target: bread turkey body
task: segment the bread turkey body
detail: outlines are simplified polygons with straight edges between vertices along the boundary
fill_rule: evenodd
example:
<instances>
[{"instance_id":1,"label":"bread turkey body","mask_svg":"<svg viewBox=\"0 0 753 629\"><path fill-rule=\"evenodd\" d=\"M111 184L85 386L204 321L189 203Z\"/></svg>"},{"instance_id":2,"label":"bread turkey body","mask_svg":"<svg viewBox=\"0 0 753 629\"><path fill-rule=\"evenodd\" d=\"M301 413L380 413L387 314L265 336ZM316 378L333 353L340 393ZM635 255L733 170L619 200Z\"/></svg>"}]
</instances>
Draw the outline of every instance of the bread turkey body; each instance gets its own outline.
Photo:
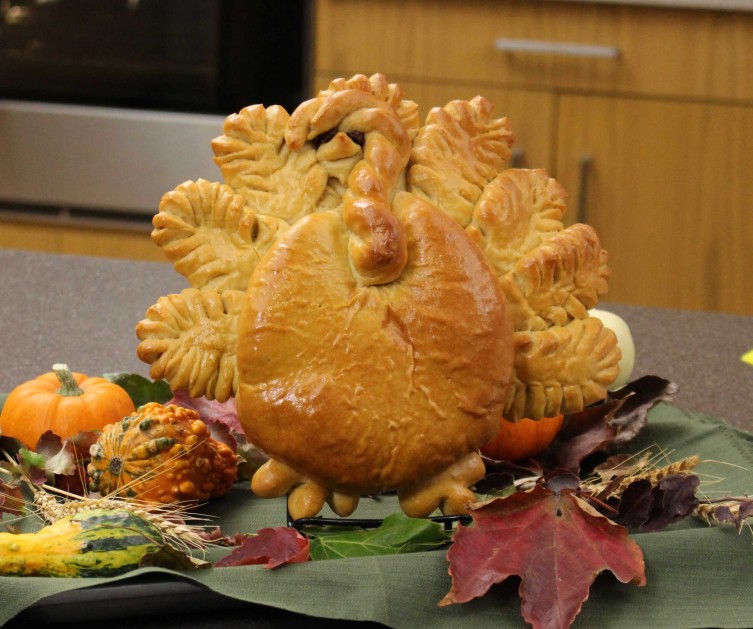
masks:
<instances>
[{"instance_id":1,"label":"bread turkey body","mask_svg":"<svg viewBox=\"0 0 753 629\"><path fill-rule=\"evenodd\" d=\"M488 441L495 432L512 376L512 323L499 284L482 255L456 223L432 205L409 193L398 193L392 209L407 232L408 260L400 279L380 286L359 285L351 271L348 254L349 231L339 213L332 211L313 214L295 224L259 264L253 273L238 326L239 417L250 440L266 453L322 486L353 493L369 493L398 488L438 473Z\"/></svg>"}]
</instances>

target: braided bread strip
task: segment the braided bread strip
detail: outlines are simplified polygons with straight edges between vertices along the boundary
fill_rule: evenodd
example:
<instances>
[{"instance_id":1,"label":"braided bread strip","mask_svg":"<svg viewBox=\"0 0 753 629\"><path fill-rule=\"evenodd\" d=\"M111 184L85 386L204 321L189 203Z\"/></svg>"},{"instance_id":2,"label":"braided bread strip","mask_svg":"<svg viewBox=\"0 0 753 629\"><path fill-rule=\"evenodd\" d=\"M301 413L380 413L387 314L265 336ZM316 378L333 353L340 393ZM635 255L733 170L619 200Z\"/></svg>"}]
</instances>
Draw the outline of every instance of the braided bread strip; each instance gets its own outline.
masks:
<instances>
[{"instance_id":1,"label":"braided bread strip","mask_svg":"<svg viewBox=\"0 0 753 629\"><path fill-rule=\"evenodd\" d=\"M294 112L288 130L287 141L295 146L335 129L345 133L356 131L364 135L363 159L356 163L347 180L348 188L343 196L343 218L350 231L349 254L353 275L363 285L387 284L401 275L407 259L407 243L404 229L392 212L390 204L410 155L410 138L391 105L370 93L358 90L347 90L333 93L317 100L318 110L309 102Z\"/></svg>"},{"instance_id":2,"label":"braided bread strip","mask_svg":"<svg viewBox=\"0 0 753 629\"><path fill-rule=\"evenodd\" d=\"M571 320L567 325L554 327L540 331L522 331L514 333L515 357L515 373L503 416L511 420L527 417L538 418L579 411L588 405L606 397L607 391L606 387L615 380L619 372L619 360L621 355L615 334L594 317Z\"/></svg>"},{"instance_id":3,"label":"braided bread strip","mask_svg":"<svg viewBox=\"0 0 753 629\"><path fill-rule=\"evenodd\" d=\"M244 290L258 260L289 226L283 220L253 212L246 204L245 199L228 186L199 179L195 182L187 181L162 197L158 214L153 217L152 240L162 249L177 271L188 279L190 285L197 288L208 287L221 291L231 289Z\"/></svg>"},{"instance_id":4,"label":"braided bread strip","mask_svg":"<svg viewBox=\"0 0 753 629\"><path fill-rule=\"evenodd\" d=\"M365 285L384 284L399 278L407 261L407 243L404 228L392 212L391 205L392 197L397 188L398 180L406 165L410 154L410 142L400 122L392 113L379 109L361 109L344 119L340 125L344 130L357 129L365 134L364 157L353 169L348 179L348 189L343 197L343 219L352 233L349 242L349 254L355 276Z\"/></svg>"},{"instance_id":5,"label":"braided bread strip","mask_svg":"<svg viewBox=\"0 0 753 629\"><path fill-rule=\"evenodd\" d=\"M221 293L213 290L189 288L180 293L161 297L158 302L147 310L146 318L137 324L136 333L141 342L137 347L137 355L143 362L151 364L150 375L155 380L166 379L173 390L187 389L191 396L224 401L236 393L238 385L236 358L237 327L245 291L226 290Z\"/></svg>"}]
</instances>

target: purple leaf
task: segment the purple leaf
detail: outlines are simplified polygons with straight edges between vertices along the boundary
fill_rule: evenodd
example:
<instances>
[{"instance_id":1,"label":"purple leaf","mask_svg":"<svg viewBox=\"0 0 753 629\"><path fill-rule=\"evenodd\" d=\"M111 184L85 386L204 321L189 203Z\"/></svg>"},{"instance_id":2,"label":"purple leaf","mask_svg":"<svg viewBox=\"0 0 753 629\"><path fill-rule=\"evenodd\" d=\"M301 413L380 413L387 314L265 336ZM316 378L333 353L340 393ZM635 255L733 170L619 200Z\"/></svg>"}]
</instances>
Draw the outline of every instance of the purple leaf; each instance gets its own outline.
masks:
<instances>
[{"instance_id":1,"label":"purple leaf","mask_svg":"<svg viewBox=\"0 0 753 629\"><path fill-rule=\"evenodd\" d=\"M654 503L653 489L649 480L641 479L630 484L622 493L619 499L614 499L609 501L610 505L618 504L618 515L614 520L621 525L632 528L637 528L644 524L649 519Z\"/></svg>"},{"instance_id":2,"label":"purple leaf","mask_svg":"<svg viewBox=\"0 0 753 629\"><path fill-rule=\"evenodd\" d=\"M649 519L639 528L643 531L648 532L662 530L672 524L680 521L692 514L698 503L695 492L700 482L697 476L690 474L674 474L662 479L654 490L654 504Z\"/></svg>"},{"instance_id":3,"label":"purple leaf","mask_svg":"<svg viewBox=\"0 0 753 629\"><path fill-rule=\"evenodd\" d=\"M610 399L621 399L623 402L610 420L610 424L614 426L618 431L611 445L616 448L623 447L633 440L643 429L646 425L648 420L648 411L659 402L671 402L673 396L678 389L676 384L657 376L647 375L632 382L617 391L610 393Z\"/></svg>"}]
</instances>

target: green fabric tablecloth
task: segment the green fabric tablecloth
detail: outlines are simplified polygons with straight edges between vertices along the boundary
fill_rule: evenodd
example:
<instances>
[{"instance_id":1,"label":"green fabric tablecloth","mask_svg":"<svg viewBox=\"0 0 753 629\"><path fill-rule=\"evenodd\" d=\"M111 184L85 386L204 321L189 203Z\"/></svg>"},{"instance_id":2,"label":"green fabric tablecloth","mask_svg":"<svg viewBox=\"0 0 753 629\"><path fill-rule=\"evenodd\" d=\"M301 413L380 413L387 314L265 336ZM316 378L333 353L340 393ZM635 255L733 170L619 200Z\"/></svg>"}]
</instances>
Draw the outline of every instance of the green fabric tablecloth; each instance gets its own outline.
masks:
<instances>
[{"instance_id":1,"label":"green fabric tablecloth","mask_svg":"<svg viewBox=\"0 0 753 629\"><path fill-rule=\"evenodd\" d=\"M392 627L451 627L528 626L521 620L516 578L494 587L485 597L463 605L438 608L437 603L450 589L445 550L413 554L292 564L271 571L258 566L207 569L178 574L163 569L142 569L116 579L67 579L0 577L0 623L4 623L44 597L68 590L101 584L126 583L140 575L189 580L231 598L327 618L376 621ZM608 571L599 576L575 623L576 627L624 628L647 627L753 627L753 533L745 528L740 535L733 527L711 527L692 518L661 532L631 534L644 551L648 584L641 588L617 582ZM651 411L648 426L631 448L632 452L646 448L667 452L668 462L698 453L706 462L695 470L703 482L700 489L713 496L750 494L753 488L753 435L740 432L713 418L695 415L662 403ZM216 516L225 533L248 532L285 523L284 500L261 500L239 486L229 495L204 510ZM396 510L396 503L389 497L376 501L363 500L354 516L384 515Z\"/></svg>"}]
</instances>

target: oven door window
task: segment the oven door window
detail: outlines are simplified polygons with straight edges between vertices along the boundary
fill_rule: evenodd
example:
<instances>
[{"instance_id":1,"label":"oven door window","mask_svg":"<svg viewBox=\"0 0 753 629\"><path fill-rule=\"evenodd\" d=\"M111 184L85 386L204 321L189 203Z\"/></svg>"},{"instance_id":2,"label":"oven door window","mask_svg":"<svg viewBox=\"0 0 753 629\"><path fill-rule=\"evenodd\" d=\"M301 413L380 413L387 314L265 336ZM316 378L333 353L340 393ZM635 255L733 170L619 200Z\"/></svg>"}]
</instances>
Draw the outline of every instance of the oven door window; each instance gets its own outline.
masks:
<instances>
[{"instance_id":1,"label":"oven door window","mask_svg":"<svg viewBox=\"0 0 753 629\"><path fill-rule=\"evenodd\" d=\"M286 101L299 97L303 80L302 49L287 52L291 66L285 69L277 94L259 93L270 81L259 73L258 60L275 54L274 47L282 42L302 46L303 15L301 2L242 2L230 0L0 0L0 97L73 103L212 113L227 113L247 104L277 100ZM232 67L234 63L249 63L248 73ZM274 28L294 29L281 38ZM281 15L266 16L263 12L277 10Z\"/></svg>"}]
</instances>

